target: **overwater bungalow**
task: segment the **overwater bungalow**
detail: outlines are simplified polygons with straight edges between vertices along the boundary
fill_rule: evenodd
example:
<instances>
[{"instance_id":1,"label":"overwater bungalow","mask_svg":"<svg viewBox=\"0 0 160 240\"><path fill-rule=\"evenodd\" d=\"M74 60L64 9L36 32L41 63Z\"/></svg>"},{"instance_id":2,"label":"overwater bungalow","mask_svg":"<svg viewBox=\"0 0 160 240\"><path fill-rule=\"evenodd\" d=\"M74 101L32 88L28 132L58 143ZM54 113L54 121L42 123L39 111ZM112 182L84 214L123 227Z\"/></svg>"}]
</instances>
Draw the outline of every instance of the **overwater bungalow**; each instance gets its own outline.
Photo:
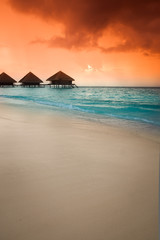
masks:
<instances>
[{"instance_id":1,"label":"overwater bungalow","mask_svg":"<svg viewBox=\"0 0 160 240\"><path fill-rule=\"evenodd\" d=\"M0 74L0 87L14 87L14 85L16 82L14 79L4 72Z\"/></svg>"},{"instance_id":2,"label":"overwater bungalow","mask_svg":"<svg viewBox=\"0 0 160 240\"><path fill-rule=\"evenodd\" d=\"M59 88L72 88L77 87L76 84L71 83L76 80L72 78L71 77L61 71L60 71L58 72L52 76L47 79L46 81L47 81L51 82L49 83L50 87Z\"/></svg>"},{"instance_id":3,"label":"overwater bungalow","mask_svg":"<svg viewBox=\"0 0 160 240\"><path fill-rule=\"evenodd\" d=\"M44 82L35 75L31 72L30 72L24 76L19 82L24 87L43 87L45 86L40 84Z\"/></svg>"}]
</instances>

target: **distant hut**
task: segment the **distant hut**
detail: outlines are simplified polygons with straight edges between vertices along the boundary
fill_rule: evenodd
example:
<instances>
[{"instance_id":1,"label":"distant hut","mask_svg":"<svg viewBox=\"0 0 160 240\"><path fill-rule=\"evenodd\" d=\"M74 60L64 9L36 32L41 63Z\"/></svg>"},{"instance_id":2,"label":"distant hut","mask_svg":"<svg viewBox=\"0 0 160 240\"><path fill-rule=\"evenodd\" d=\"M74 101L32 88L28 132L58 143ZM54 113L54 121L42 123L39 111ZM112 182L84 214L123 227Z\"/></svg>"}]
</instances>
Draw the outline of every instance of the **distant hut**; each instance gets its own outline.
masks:
<instances>
[{"instance_id":1,"label":"distant hut","mask_svg":"<svg viewBox=\"0 0 160 240\"><path fill-rule=\"evenodd\" d=\"M40 87L45 85L39 85L44 82L35 75L31 72L30 72L22 78L19 82L19 84L20 82L22 86L27 87Z\"/></svg>"},{"instance_id":2,"label":"distant hut","mask_svg":"<svg viewBox=\"0 0 160 240\"><path fill-rule=\"evenodd\" d=\"M11 77L4 72L0 74L0 87L8 87L9 86L14 87L14 83L16 83L16 81Z\"/></svg>"},{"instance_id":3,"label":"distant hut","mask_svg":"<svg viewBox=\"0 0 160 240\"><path fill-rule=\"evenodd\" d=\"M66 74L61 71L58 72L46 80L46 81L50 81L49 85L52 87L52 86L56 88L62 87L63 88L72 88L76 86L77 87L76 85L72 83L74 80L75 82L75 80Z\"/></svg>"}]
</instances>

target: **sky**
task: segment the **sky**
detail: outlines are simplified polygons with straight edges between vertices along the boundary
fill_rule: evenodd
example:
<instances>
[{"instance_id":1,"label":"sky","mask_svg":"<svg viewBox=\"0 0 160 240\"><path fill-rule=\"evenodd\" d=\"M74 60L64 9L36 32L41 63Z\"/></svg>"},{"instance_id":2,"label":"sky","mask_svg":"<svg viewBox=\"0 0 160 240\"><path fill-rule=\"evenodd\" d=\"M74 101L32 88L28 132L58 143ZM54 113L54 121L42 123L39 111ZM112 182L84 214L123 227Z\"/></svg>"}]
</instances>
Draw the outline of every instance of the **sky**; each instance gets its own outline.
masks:
<instances>
[{"instance_id":1,"label":"sky","mask_svg":"<svg viewBox=\"0 0 160 240\"><path fill-rule=\"evenodd\" d=\"M160 0L154 0L87 0L5 0L1 0L0 17L0 72L5 72L17 80L19 80L26 74L31 71L44 81L52 75L61 70L75 79L78 85L129 86L160 86Z\"/></svg>"}]
</instances>

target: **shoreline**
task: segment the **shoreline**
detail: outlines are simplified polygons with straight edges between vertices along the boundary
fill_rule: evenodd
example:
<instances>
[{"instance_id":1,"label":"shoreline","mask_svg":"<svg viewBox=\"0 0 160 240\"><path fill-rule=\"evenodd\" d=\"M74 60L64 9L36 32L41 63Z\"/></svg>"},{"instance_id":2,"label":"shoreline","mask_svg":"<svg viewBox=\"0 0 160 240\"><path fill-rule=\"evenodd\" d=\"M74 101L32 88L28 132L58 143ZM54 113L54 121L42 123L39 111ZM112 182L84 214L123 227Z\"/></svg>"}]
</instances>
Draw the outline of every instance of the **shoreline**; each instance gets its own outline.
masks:
<instances>
[{"instance_id":1,"label":"shoreline","mask_svg":"<svg viewBox=\"0 0 160 240\"><path fill-rule=\"evenodd\" d=\"M0 186L1 190L0 197L1 201L0 208L0 223L1 229L0 238L9 240L13 239L22 240L49 240L53 239L58 240L84 239L91 240L104 240L108 239L135 240L158 239L158 193L159 171L159 142L149 136L140 135L127 129L109 126L80 119L51 113L43 114L37 110L35 113L27 109L20 109L0 103L0 160Z\"/></svg>"},{"instance_id":2,"label":"shoreline","mask_svg":"<svg viewBox=\"0 0 160 240\"><path fill-rule=\"evenodd\" d=\"M88 120L96 121L112 125L116 124L121 127L136 128L140 131L142 129L153 132L156 136L156 129L160 133L159 116L159 90L158 88L147 90L144 87L140 90L136 90L133 88L127 90L123 88L114 88L118 90L108 89L103 88L100 90L94 90L91 88L80 89L64 90L54 90L49 88L45 88L45 90L39 89L29 89L25 88L15 89L8 90L2 89L1 94L1 100L12 104L24 106L28 108L38 108L43 109L49 111L51 110L59 112L64 112L65 115L69 114L77 115L81 118ZM116 93L115 98L112 96ZM92 97L88 96L92 95ZM160 134L158 137L160 138Z\"/></svg>"},{"instance_id":3,"label":"shoreline","mask_svg":"<svg viewBox=\"0 0 160 240\"><path fill-rule=\"evenodd\" d=\"M9 102L6 102L6 99L1 98L0 105L1 106L8 107L11 109L15 109L15 111L19 111L25 113L25 112L31 114L37 114L41 116L43 115L47 117L55 117L66 118L69 120L71 119L77 121L89 123L94 125L94 124L101 127L115 129L115 130L129 133L135 135L150 139L155 142L159 144L160 144L160 127L158 126L140 122L138 121L129 120L117 118L105 118L107 119L100 118L104 116L99 116L99 119L95 118L93 118L93 116L89 114L85 116L81 116L81 112L75 113L66 110L60 109L60 110L56 108L54 109L50 106L46 106L46 108L40 104L36 103L32 103L36 106L32 109L30 104L27 108L25 105L17 104L17 102L13 104Z\"/></svg>"}]
</instances>

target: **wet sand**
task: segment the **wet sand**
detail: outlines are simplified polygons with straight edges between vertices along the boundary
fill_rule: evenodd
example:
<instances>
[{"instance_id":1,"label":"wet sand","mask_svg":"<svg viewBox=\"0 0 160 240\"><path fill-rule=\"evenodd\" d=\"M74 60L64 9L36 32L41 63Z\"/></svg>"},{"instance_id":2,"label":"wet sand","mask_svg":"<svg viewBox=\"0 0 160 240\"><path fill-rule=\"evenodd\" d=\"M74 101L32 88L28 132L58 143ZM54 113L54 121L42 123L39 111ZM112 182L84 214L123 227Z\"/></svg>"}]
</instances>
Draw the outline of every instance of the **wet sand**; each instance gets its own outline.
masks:
<instances>
[{"instance_id":1,"label":"wet sand","mask_svg":"<svg viewBox=\"0 0 160 240\"><path fill-rule=\"evenodd\" d=\"M158 240L158 174L159 144L156 140L138 135L127 130L67 117L31 112L0 104L0 239L5 240L94 240Z\"/></svg>"}]
</instances>

